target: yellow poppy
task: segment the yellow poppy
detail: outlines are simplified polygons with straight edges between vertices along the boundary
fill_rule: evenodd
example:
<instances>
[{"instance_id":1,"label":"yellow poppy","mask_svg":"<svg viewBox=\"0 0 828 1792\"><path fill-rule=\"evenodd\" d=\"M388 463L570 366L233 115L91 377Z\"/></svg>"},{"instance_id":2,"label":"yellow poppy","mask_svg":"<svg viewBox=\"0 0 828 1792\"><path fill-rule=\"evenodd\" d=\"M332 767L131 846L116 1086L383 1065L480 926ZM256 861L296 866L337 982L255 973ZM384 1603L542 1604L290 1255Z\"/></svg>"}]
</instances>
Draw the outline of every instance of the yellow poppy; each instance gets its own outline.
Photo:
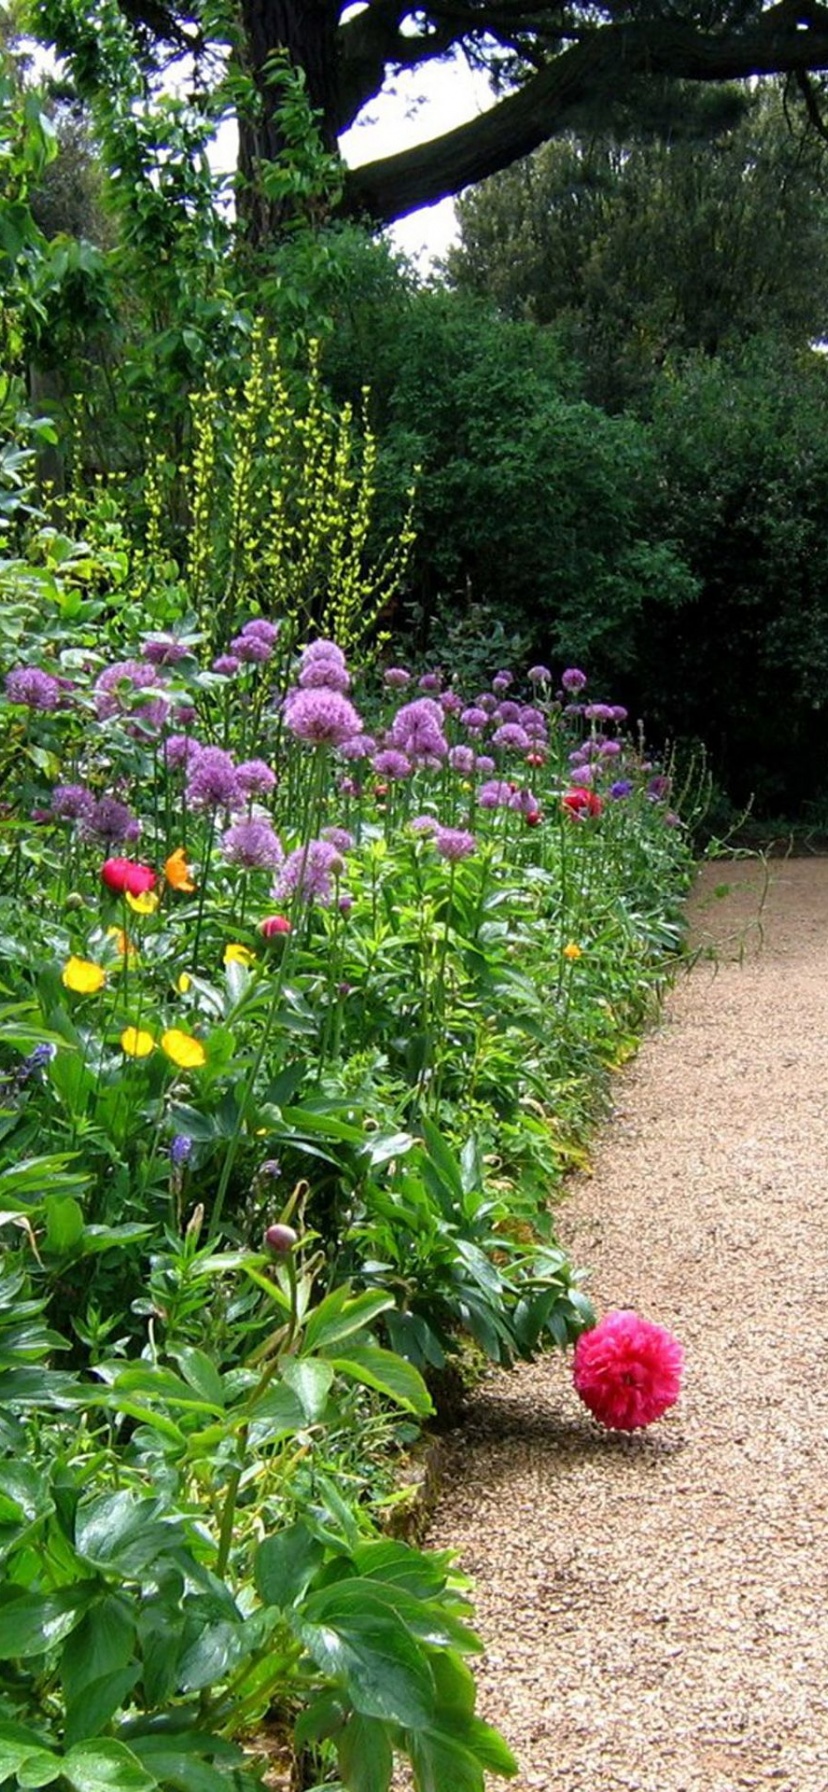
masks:
<instances>
[{"instance_id":1,"label":"yellow poppy","mask_svg":"<svg viewBox=\"0 0 828 1792\"><path fill-rule=\"evenodd\" d=\"M143 1058L149 1055L155 1048L155 1041L152 1035L147 1031L130 1026L123 1031L120 1037L121 1047L125 1055L137 1058Z\"/></svg>"},{"instance_id":2,"label":"yellow poppy","mask_svg":"<svg viewBox=\"0 0 828 1792\"><path fill-rule=\"evenodd\" d=\"M224 950L223 961L225 965L235 963L246 966L253 965L256 961L256 955L251 949L239 943L229 943Z\"/></svg>"},{"instance_id":3,"label":"yellow poppy","mask_svg":"<svg viewBox=\"0 0 828 1792\"><path fill-rule=\"evenodd\" d=\"M192 876L191 869L187 862L186 850L182 847L175 850L165 861L164 874L167 882L173 890L188 893L192 892L197 888Z\"/></svg>"},{"instance_id":4,"label":"yellow poppy","mask_svg":"<svg viewBox=\"0 0 828 1792\"><path fill-rule=\"evenodd\" d=\"M203 1067L208 1059L203 1045L194 1037L177 1028L165 1030L161 1038L161 1046L166 1055L181 1069L194 1069Z\"/></svg>"},{"instance_id":5,"label":"yellow poppy","mask_svg":"<svg viewBox=\"0 0 828 1792\"><path fill-rule=\"evenodd\" d=\"M563 956L568 960L572 962L577 961L583 955L581 947L576 942L569 942L563 949Z\"/></svg>"},{"instance_id":6,"label":"yellow poppy","mask_svg":"<svg viewBox=\"0 0 828 1792\"><path fill-rule=\"evenodd\" d=\"M125 894L125 899L130 908L136 913L143 916L151 915L155 913L159 905L159 896L155 891L149 890L137 895L132 895L128 890Z\"/></svg>"},{"instance_id":7,"label":"yellow poppy","mask_svg":"<svg viewBox=\"0 0 828 1792\"><path fill-rule=\"evenodd\" d=\"M191 987L192 979L189 973L183 972L177 977L175 988L179 994L186 994Z\"/></svg>"},{"instance_id":8,"label":"yellow poppy","mask_svg":"<svg viewBox=\"0 0 828 1792\"><path fill-rule=\"evenodd\" d=\"M98 965L90 961L72 955L66 963L61 974L61 981L68 990L81 994L96 994L103 988L106 982L106 972Z\"/></svg>"}]
</instances>

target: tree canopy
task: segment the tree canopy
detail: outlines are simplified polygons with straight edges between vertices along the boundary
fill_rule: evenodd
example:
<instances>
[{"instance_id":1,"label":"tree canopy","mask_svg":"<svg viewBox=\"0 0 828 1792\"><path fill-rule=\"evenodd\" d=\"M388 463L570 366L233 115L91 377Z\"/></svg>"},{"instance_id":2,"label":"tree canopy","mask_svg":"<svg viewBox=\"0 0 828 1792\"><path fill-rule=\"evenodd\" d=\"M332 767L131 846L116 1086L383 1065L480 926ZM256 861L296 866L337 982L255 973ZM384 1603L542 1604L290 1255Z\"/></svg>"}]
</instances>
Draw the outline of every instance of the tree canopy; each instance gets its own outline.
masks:
<instances>
[{"instance_id":1,"label":"tree canopy","mask_svg":"<svg viewBox=\"0 0 828 1792\"><path fill-rule=\"evenodd\" d=\"M783 0L765 9L759 0L636 0L560 0L556 5L533 5L525 0L434 0L415 8L400 0L368 0L358 8L341 0L239 0L238 8L217 0L35 0L37 27L64 51L82 42L87 78L106 44L116 3L134 36L135 54L148 65L187 55L203 66L217 50L228 59L236 81L240 135L240 172L243 188L259 189L259 204L247 208L248 232L260 241L279 222L279 197L261 203L262 171L277 158L283 144L279 86L270 79L274 56L285 55L301 71L328 151L378 93L390 72L423 68L434 59L459 54L490 74L499 98L490 111L421 145L347 171L339 201L341 209L383 224L497 173L564 131L610 123L619 107L639 108L675 80L706 84L777 73L799 82L814 118L820 112L819 72L828 69L828 9L812 0Z\"/></svg>"}]
</instances>

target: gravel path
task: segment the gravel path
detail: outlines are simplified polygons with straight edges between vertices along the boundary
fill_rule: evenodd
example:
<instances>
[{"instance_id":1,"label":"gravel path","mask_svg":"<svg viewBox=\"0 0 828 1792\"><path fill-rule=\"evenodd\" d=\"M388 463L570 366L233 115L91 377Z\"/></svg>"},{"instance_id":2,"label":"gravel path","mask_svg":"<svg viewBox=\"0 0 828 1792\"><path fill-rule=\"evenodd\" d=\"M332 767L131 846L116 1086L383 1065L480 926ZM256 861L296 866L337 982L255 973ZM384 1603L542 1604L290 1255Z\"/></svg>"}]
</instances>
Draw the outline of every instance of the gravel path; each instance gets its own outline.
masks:
<instances>
[{"instance_id":1,"label":"gravel path","mask_svg":"<svg viewBox=\"0 0 828 1792\"><path fill-rule=\"evenodd\" d=\"M571 1388L569 1363L558 1357L485 1382L464 1429L449 1439L444 1493L427 1541L455 1547L476 1584L476 1620L488 1647L479 1671L480 1713L501 1726L522 1764L515 1792L738 1792L826 1792L828 1785L828 1174L828 860L774 863L761 928L756 923L764 874L755 864L719 865L704 871L692 903L695 938L718 941L718 954L678 982L661 1025L616 1083L616 1112L594 1156L593 1176L577 1178L560 1220L561 1240L594 1271L590 1287L599 1311L626 1304L676 1331L688 1353L686 1389L676 1409L648 1432L627 1438L601 1432Z\"/></svg>"}]
</instances>

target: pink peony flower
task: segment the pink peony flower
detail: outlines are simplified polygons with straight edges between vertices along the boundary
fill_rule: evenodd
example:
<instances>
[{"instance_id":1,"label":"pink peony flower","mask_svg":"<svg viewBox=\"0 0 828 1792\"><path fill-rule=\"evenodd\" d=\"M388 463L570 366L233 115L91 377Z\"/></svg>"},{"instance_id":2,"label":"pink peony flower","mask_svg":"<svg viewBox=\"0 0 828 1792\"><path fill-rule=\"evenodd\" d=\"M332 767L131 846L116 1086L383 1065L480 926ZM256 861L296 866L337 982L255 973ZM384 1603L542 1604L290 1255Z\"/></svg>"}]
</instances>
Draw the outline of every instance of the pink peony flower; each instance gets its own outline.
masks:
<instances>
[{"instance_id":1,"label":"pink peony flower","mask_svg":"<svg viewBox=\"0 0 828 1792\"><path fill-rule=\"evenodd\" d=\"M648 1425L670 1408L679 1396L684 1358L682 1345L666 1330L628 1310L615 1310L606 1315L595 1327L581 1334L574 1349L573 1376L576 1391L593 1416L610 1429L631 1431Z\"/></svg>"}]
</instances>

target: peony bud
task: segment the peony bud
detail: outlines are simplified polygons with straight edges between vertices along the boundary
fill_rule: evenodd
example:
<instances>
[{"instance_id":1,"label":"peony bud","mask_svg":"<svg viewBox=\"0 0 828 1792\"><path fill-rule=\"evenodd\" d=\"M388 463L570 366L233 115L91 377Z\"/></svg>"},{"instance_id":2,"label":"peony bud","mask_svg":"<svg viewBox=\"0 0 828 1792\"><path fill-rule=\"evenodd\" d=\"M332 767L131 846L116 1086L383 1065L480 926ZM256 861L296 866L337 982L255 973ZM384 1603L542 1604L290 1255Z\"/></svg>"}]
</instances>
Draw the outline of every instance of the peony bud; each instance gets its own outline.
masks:
<instances>
[{"instance_id":1,"label":"peony bud","mask_svg":"<svg viewBox=\"0 0 828 1792\"><path fill-rule=\"evenodd\" d=\"M284 1256L290 1253L298 1241L298 1235L292 1227L282 1222L278 1222L268 1227L265 1233L265 1244L272 1254L279 1256Z\"/></svg>"},{"instance_id":2,"label":"peony bud","mask_svg":"<svg viewBox=\"0 0 828 1792\"><path fill-rule=\"evenodd\" d=\"M280 936L289 934L292 930L291 922L285 917L281 915L271 915L263 919L259 924L258 930L264 939L269 940Z\"/></svg>"}]
</instances>

